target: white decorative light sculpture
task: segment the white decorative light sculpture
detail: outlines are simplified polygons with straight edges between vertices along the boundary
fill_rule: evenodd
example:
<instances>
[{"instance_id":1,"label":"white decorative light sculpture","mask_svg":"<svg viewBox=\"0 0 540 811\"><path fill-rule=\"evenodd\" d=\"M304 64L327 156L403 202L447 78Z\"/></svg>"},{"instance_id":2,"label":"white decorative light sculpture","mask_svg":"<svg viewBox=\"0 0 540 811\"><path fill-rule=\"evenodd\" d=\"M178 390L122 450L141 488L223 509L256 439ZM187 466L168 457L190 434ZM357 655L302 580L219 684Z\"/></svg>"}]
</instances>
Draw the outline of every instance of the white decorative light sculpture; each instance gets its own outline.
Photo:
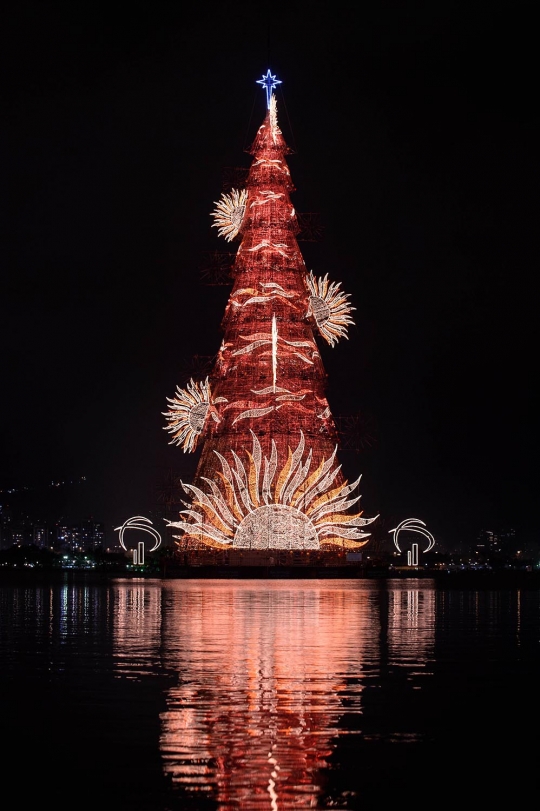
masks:
<instances>
[{"instance_id":1,"label":"white decorative light sculpture","mask_svg":"<svg viewBox=\"0 0 540 811\"><path fill-rule=\"evenodd\" d=\"M199 436L203 430L209 412L214 420L218 423L219 419L211 398L210 384L207 377L204 382L198 383L191 379L185 390L177 387L175 398L166 398L171 405L171 409L167 412L162 412L170 424L164 429L173 434L173 439L168 443L181 445L185 452L193 451L196 445ZM214 402L222 402L224 398L217 398Z\"/></svg>"},{"instance_id":2,"label":"white decorative light sculpture","mask_svg":"<svg viewBox=\"0 0 540 811\"><path fill-rule=\"evenodd\" d=\"M224 237L227 241L231 241L236 237L240 230L244 218L248 193L245 189L241 190L232 189L230 194L222 194L220 200L215 203L216 208L211 215L215 221L211 227L218 227L218 234Z\"/></svg>"},{"instance_id":3,"label":"white decorative light sculpture","mask_svg":"<svg viewBox=\"0 0 540 811\"><path fill-rule=\"evenodd\" d=\"M399 534L403 531L410 531L418 533L424 536L428 541L426 548L422 551L425 553L431 550L435 544L435 540L433 536L425 527L425 523L419 519L412 518L403 520L396 528L389 531L390 534L394 533L394 544L399 553L403 553L399 543ZM419 561L418 554L418 544L413 543L411 550L407 552L408 560L408 565L417 566Z\"/></svg>"},{"instance_id":4,"label":"white decorative light sculpture","mask_svg":"<svg viewBox=\"0 0 540 811\"><path fill-rule=\"evenodd\" d=\"M355 323L350 314L354 309L347 300L351 294L344 294L340 289L340 283L328 282L328 273L322 278L316 278L311 271L306 279L310 294L307 316L313 315L321 334L328 343L333 347L341 337L348 338L347 326Z\"/></svg>"},{"instance_id":5,"label":"white decorative light sculpture","mask_svg":"<svg viewBox=\"0 0 540 811\"><path fill-rule=\"evenodd\" d=\"M152 552L158 549L161 543L161 537L159 533L153 526L151 520L142 516L133 516L125 521L121 526L114 529L119 532L119 541L122 548L126 551L130 551L126 546L124 540L125 531L131 529L141 530L154 538L154 546L147 551ZM140 565L144 564L144 559L145 549L143 541L139 541L136 549L131 550L133 553L133 562Z\"/></svg>"}]
</instances>

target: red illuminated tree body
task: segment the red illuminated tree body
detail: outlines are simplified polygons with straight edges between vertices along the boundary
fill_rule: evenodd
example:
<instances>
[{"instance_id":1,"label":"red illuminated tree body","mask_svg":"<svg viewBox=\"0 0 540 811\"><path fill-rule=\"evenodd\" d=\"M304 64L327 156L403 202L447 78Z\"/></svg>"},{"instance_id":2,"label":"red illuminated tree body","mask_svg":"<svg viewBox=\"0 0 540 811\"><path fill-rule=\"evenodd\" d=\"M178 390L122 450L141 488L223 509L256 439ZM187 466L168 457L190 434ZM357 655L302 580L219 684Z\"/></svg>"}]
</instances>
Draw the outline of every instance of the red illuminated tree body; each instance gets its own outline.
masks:
<instances>
[{"instance_id":1,"label":"red illuminated tree body","mask_svg":"<svg viewBox=\"0 0 540 811\"><path fill-rule=\"evenodd\" d=\"M297 240L299 226L290 195L295 190L285 158L289 151L277 122L276 102L268 71L266 78L268 102L266 115L250 150L252 160L245 189L223 195L213 215L221 236L240 242L232 269L233 285L222 322L223 340L210 376L202 384L192 381L187 391L178 390L166 415L173 441L192 451L200 440L204 442L193 485L183 484L191 499L172 526L181 530L182 546L206 544L220 548L291 549L359 548L367 542L361 527L373 521L349 510L359 497L348 498L358 483L346 482L336 458L337 433L325 393L327 378L315 338L316 331L332 345L345 334L352 309L337 285L308 274Z\"/></svg>"}]
</instances>

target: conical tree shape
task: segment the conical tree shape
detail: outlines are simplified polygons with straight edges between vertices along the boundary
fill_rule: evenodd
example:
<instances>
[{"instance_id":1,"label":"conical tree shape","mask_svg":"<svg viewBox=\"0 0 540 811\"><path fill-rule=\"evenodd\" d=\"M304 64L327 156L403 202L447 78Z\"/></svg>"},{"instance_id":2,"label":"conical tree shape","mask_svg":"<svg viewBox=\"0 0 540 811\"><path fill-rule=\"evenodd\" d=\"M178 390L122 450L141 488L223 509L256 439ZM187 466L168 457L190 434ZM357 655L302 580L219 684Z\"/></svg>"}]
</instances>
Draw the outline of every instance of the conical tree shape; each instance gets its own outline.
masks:
<instances>
[{"instance_id":1,"label":"conical tree shape","mask_svg":"<svg viewBox=\"0 0 540 811\"><path fill-rule=\"evenodd\" d=\"M182 530L182 546L254 549L292 549L359 548L368 541L362 528L376 519L349 512L361 496L351 496L360 481L348 484L336 459L336 431L325 392L326 375L316 341L315 330L331 345L346 334L352 308L337 284L308 275L296 237L300 229L290 195L294 190L286 160L289 150L278 125L275 95L269 91L266 115L250 151L253 157L245 188L222 196L213 214L215 226L226 240L241 239L233 267L234 282L222 323L224 336L210 379L190 385L169 399L170 410L165 413L174 442L189 451L204 442L194 482L182 485L191 499L172 526Z\"/></svg>"}]
</instances>

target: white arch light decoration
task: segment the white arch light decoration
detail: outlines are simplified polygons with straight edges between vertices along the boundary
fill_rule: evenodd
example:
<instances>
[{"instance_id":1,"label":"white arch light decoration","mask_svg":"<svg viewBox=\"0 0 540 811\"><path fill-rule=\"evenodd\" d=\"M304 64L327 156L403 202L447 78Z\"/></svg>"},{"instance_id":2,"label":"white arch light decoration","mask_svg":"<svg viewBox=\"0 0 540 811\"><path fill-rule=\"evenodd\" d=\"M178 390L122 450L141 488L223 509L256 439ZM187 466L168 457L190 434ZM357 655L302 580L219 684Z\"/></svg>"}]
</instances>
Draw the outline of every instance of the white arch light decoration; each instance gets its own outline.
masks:
<instances>
[{"instance_id":1,"label":"white arch light decoration","mask_svg":"<svg viewBox=\"0 0 540 811\"><path fill-rule=\"evenodd\" d=\"M395 528L389 531L390 534L394 533L394 544L398 552L402 553L402 549L400 547L398 538L401 531L412 531L421 534L428 539L428 546L423 551L425 553L431 550L435 544L435 540L433 536L425 527L425 523L419 519L410 518L404 520Z\"/></svg>"},{"instance_id":2,"label":"white arch light decoration","mask_svg":"<svg viewBox=\"0 0 540 811\"><path fill-rule=\"evenodd\" d=\"M161 543L161 538L160 534L153 526L151 520L142 516L133 516L125 521L121 526L114 529L119 532L119 541L121 546L126 552L130 551L126 546L124 540L125 531L129 529L136 529L141 530L153 536L155 543L153 547L147 551L152 552L158 549ZM138 542L137 549L132 549L134 564L144 564L144 541Z\"/></svg>"}]
</instances>

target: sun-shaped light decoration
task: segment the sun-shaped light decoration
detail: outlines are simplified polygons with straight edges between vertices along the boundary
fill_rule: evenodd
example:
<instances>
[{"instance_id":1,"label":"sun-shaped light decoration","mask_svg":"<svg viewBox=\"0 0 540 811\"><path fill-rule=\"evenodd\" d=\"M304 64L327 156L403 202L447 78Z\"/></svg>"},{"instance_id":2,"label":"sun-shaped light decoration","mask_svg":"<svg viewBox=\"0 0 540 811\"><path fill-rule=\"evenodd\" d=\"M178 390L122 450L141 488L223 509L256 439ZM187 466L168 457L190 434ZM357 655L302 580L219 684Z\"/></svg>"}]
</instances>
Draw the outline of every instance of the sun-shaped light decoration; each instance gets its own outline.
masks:
<instances>
[{"instance_id":1,"label":"sun-shaped light decoration","mask_svg":"<svg viewBox=\"0 0 540 811\"><path fill-rule=\"evenodd\" d=\"M225 237L226 241L232 241L238 234L242 225L246 209L246 205L248 194L246 189L240 190L232 189L230 194L223 193L220 200L215 203L216 208L211 214L215 221L211 227L218 227L218 234Z\"/></svg>"},{"instance_id":2,"label":"sun-shaped light decoration","mask_svg":"<svg viewBox=\"0 0 540 811\"><path fill-rule=\"evenodd\" d=\"M340 289L341 284L335 282L329 283L327 274L322 278L316 278L311 270L306 279L310 295L307 316L313 315L321 334L329 344L333 347L341 337L348 338L347 331L347 326L355 323L350 314L354 309L347 300L351 294L344 294Z\"/></svg>"},{"instance_id":3,"label":"sun-shaped light decoration","mask_svg":"<svg viewBox=\"0 0 540 811\"><path fill-rule=\"evenodd\" d=\"M209 412L215 421L220 421L212 402L222 401L223 397L212 401L208 376L204 382L198 383L191 379L185 390L177 387L175 397L166 399L171 405L170 411L162 412L170 424L164 427L173 437L169 444L181 445L185 453L194 450L199 436L203 431Z\"/></svg>"},{"instance_id":4,"label":"sun-shaped light decoration","mask_svg":"<svg viewBox=\"0 0 540 811\"><path fill-rule=\"evenodd\" d=\"M209 488L206 493L197 486L182 483L185 491L192 496L192 500L180 514L184 518L177 522L169 522L169 526L183 530L190 538L196 538L208 545L220 548L265 549L320 549L332 547L360 548L366 544L369 534L361 530L377 518L362 518L360 513L352 515L346 513L361 497L347 498L358 485L361 478L350 484L346 481L330 489L341 468L334 463L337 448L328 460L323 459L311 474L312 453L311 449L304 460L305 441L303 433L294 453L290 448L286 462L279 468L276 444L273 440L270 458L263 457L260 442L252 431L253 451L247 451L247 468L236 453L232 450L233 466L218 452L214 451L220 460L222 471L218 472L221 487L213 480L203 477Z\"/></svg>"}]
</instances>

